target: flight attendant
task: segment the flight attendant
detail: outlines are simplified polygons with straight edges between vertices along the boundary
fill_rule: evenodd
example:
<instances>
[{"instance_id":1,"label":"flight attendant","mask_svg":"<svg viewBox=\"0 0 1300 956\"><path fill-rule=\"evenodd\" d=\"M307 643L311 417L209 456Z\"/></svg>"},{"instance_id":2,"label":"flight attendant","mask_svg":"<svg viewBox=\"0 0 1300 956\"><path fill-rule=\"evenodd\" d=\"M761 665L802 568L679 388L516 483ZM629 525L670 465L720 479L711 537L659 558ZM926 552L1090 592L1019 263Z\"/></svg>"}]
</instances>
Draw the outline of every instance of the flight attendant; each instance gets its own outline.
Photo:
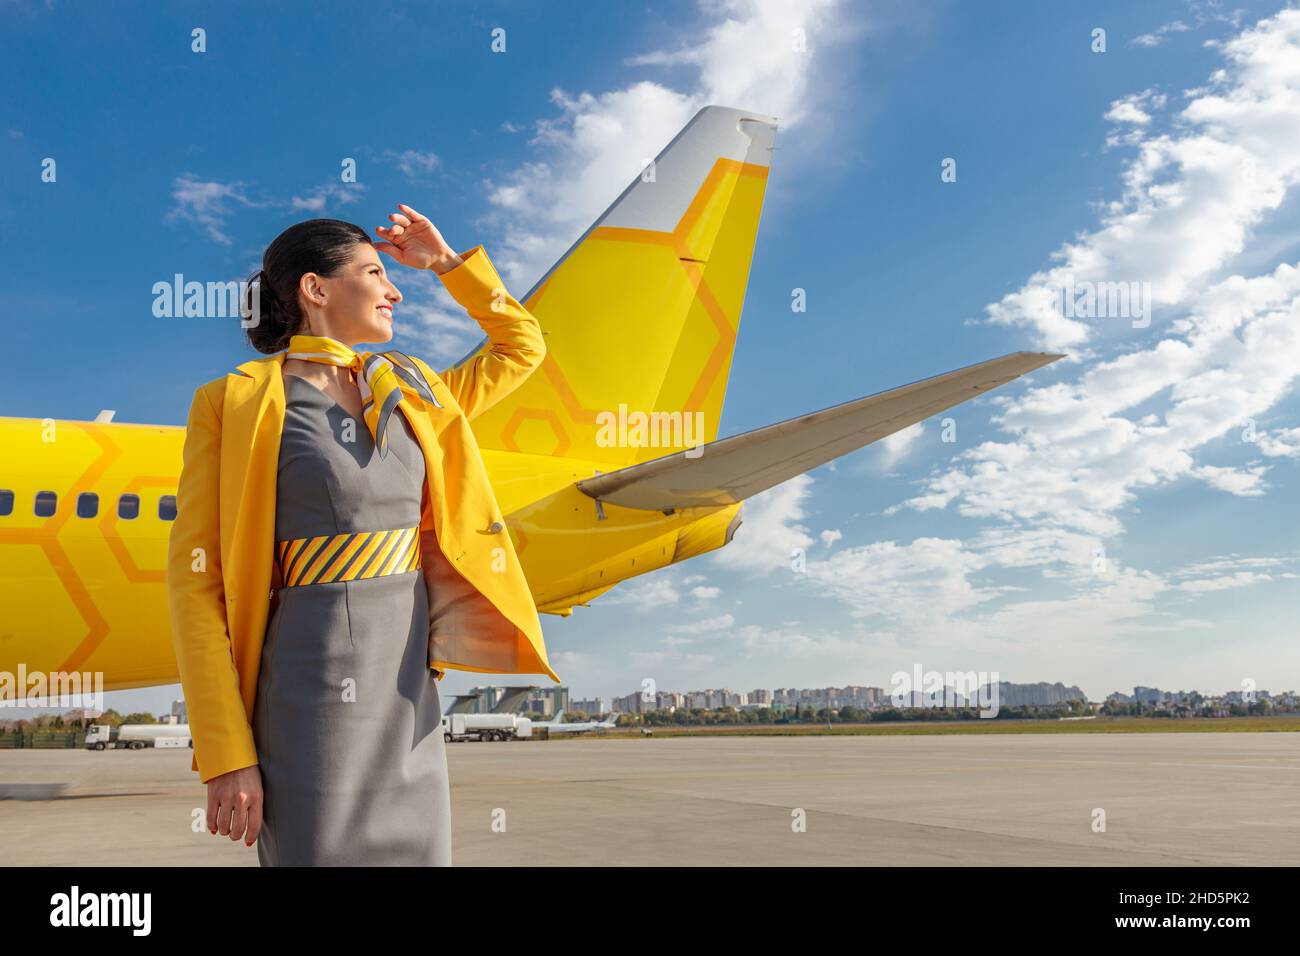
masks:
<instances>
[{"instance_id":1,"label":"flight attendant","mask_svg":"<svg viewBox=\"0 0 1300 956\"><path fill-rule=\"evenodd\" d=\"M458 256L426 217L401 204L375 243L361 227L335 219L311 219L286 229L268 246L247 307L251 345L270 356L198 389L191 409L167 567L174 639L195 745L194 767L208 786L208 832L257 846L260 865L451 865L450 797L437 681L449 666L478 671L545 673L552 677L531 598L465 419L519 386L546 353L537 320L506 292L481 246ZM379 251L406 267L430 269L488 333L492 347L471 362L441 374L402 353L357 351L359 344L389 342L401 294L388 275ZM484 573L488 553L514 564L507 575ZM494 519L485 533L462 511ZM493 534L491 553L476 541Z\"/></svg>"}]
</instances>

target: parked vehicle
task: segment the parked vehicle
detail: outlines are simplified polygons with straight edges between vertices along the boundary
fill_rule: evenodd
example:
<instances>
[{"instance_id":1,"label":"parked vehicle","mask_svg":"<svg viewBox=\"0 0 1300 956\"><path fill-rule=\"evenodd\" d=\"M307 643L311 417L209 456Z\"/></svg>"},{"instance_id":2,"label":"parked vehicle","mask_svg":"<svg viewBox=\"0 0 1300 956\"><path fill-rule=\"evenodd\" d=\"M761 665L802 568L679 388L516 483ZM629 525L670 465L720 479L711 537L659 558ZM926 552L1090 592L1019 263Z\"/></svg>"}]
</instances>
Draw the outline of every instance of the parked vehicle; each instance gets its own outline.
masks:
<instances>
[{"instance_id":1,"label":"parked vehicle","mask_svg":"<svg viewBox=\"0 0 1300 956\"><path fill-rule=\"evenodd\" d=\"M146 747L165 748L193 747L189 724L130 724L115 726L104 724L94 724L88 728L85 743L87 749L101 751L107 749L142 749Z\"/></svg>"},{"instance_id":2,"label":"parked vehicle","mask_svg":"<svg viewBox=\"0 0 1300 956\"><path fill-rule=\"evenodd\" d=\"M485 714L455 713L444 715L442 719L444 738L447 742L471 740L488 741L500 741L532 737L532 721L528 718L510 714Z\"/></svg>"}]
</instances>

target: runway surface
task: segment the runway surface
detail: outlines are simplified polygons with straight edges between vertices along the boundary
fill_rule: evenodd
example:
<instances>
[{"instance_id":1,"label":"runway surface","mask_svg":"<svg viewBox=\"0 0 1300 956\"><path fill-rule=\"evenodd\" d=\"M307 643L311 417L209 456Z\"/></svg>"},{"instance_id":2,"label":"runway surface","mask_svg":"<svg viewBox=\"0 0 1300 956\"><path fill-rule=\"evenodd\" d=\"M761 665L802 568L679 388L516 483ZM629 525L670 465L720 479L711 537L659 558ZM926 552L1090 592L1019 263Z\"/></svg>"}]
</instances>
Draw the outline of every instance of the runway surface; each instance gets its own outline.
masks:
<instances>
[{"instance_id":1,"label":"runway surface","mask_svg":"<svg viewBox=\"0 0 1300 956\"><path fill-rule=\"evenodd\" d=\"M1293 733L1184 733L1174 734L939 736L698 737L667 739L585 739L449 745L456 866L523 865L1294 865L1300 862L1300 737ZM191 830L192 813L206 807L206 789L189 769L189 749L132 751L0 751L0 797L16 794L39 799L0 799L0 861L7 865L257 865L256 849ZM1105 810L1105 833L1093 830L1096 809ZM800 810L807 829L792 827Z\"/></svg>"}]
</instances>

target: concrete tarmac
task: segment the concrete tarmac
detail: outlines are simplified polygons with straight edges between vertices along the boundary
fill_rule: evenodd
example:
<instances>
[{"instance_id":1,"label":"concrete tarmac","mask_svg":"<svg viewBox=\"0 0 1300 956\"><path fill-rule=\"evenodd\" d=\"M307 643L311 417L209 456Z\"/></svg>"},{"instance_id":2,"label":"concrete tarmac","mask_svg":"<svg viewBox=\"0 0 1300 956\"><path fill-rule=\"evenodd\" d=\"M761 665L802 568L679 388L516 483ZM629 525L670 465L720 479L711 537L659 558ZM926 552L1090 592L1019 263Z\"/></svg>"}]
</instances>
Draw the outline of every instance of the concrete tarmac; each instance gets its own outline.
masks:
<instances>
[{"instance_id":1,"label":"concrete tarmac","mask_svg":"<svg viewBox=\"0 0 1300 956\"><path fill-rule=\"evenodd\" d=\"M451 744L448 749L453 796L454 864L463 866L628 865L1295 865L1300 862L1300 738L1295 733L1226 733L951 736L855 736L622 738ZM125 751L0 751L0 861L7 865L152 865L257 866L256 848L190 829L206 806L206 788L189 769L191 750ZM1098 809L1105 812L1105 832L1093 831Z\"/></svg>"}]
</instances>

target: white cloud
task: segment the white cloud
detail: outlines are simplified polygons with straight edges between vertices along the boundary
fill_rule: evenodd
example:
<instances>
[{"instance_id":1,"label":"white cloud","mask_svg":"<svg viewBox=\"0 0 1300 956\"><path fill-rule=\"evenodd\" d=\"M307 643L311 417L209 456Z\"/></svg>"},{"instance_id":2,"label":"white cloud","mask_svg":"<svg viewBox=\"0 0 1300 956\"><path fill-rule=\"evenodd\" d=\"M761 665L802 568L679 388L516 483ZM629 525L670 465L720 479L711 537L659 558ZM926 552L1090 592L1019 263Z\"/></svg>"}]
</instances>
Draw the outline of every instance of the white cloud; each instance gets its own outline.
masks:
<instances>
[{"instance_id":1,"label":"white cloud","mask_svg":"<svg viewBox=\"0 0 1300 956\"><path fill-rule=\"evenodd\" d=\"M668 628L669 632L675 634L709 634L719 631L727 630L735 624L735 618L728 613L697 621L674 625Z\"/></svg>"},{"instance_id":2,"label":"white cloud","mask_svg":"<svg viewBox=\"0 0 1300 956\"><path fill-rule=\"evenodd\" d=\"M1128 95L1112 102L1110 110L1105 114L1105 118L1115 122L1148 125L1151 121L1151 115L1145 110L1148 104L1157 109L1163 108L1167 98L1149 89L1141 93Z\"/></svg>"},{"instance_id":3,"label":"white cloud","mask_svg":"<svg viewBox=\"0 0 1300 956\"><path fill-rule=\"evenodd\" d=\"M1300 457L1300 427L1286 429L1280 429L1275 432L1261 432L1256 436L1260 452L1269 457L1287 456L1292 457Z\"/></svg>"},{"instance_id":4,"label":"white cloud","mask_svg":"<svg viewBox=\"0 0 1300 956\"><path fill-rule=\"evenodd\" d=\"M1188 32L1194 29L1198 30L1208 24L1226 24L1237 30L1247 11L1237 8L1224 12L1221 0L1192 0L1188 5L1188 12L1194 22L1190 25L1182 19L1176 19L1162 25L1152 32L1140 35L1131 40L1130 44L1149 48L1159 46L1169 34Z\"/></svg>"},{"instance_id":5,"label":"white cloud","mask_svg":"<svg viewBox=\"0 0 1300 956\"><path fill-rule=\"evenodd\" d=\"M1267 466L1259 465L1238 468L1204 465L1191 468L1190 475L1204 481L1217 490L1244 497L1260 496L1264 494L1265 488L1262 478Z\"/></svg>"},{"instance_id":6,"label":"white cloud","mask_svg":"<svg viewBox=\"0 0 1300 956\"><path fill-rule=\"evenodd\" d=\"M634 651L628 656L634 665L644 668L659 668L671 666L675 672L686 674L703 669L715 661L714 655L684 652L676 647L668 646L666 650L650 651Z\"/></svg>"},{"instance_id":7,"label":"white cloud","mask_svg":"<svg viewBox=\"0 0 1300 956\"><path fill-rule=\"evenodd\" d=\"M675 51L657 51L629 58L630 65L695 66L699 73L701 105L706 102L745 106L778 117L786 128L800 123L813 103L809 92L809 65L822 43L829 43L835 33L853 28L836 0L724 0L707 5L724 16Z\"/></svg>"},{"instance_id":8,"label":"white cloud","mask_svg":"<svg viewBox=\"0 0 1300 956\"><path fill-rule=\"evenodd\" d=\"M1191 28L1181 20L1174 20L1161 26L1152 32L1140 35L1131 41L1134 46L1153 47L1160 45L1168 33L1188 32Z\"/></svg>"},{"instance_id":9,"label":"white cloud","mask_svg":"<svg viewBox=\"0 0 1300 956\"><path fill-rule=\"evenodd\" d=\"M358 202L366 188L362 183L327 183L313 188L304 196L294 195L290 200L290 207L296 211L305 211L318 214L331 206L340 206Z\"/></svg>"},{"instance_id":10,"label":"white cloud","mask_svg":"<svg viewBox=\"0 0 1300 956\"><path fill-rule=\"evenodd\" d=\"M884 618L914 630L934 627L994 597L995 591L973 585L970 575L987 564L986 558L967 550L959 540L920 537L909 544L887 541L841 550L827 560L809 562L806 573L815 591L834 597L850 608L854 616Z\"/></svg>"},{"instance_id":11,"label":"white cloud","mask_svg":"<svg viewBox=\"0 0 1300 956\"><path fill-rule=\"evenodd\" d=\"M669 575L660 573L640 577L622 584L600 600L603 606L629 606L642 613L658 610L667 605L676 605L680 600L681 594Z\"/></svg>"},{"instance_id":12,"label":"white cloud","mask_svg":"<svg viewBox=\"0 0 1300 956\"><path fill-rule=\"evenodd\" d=\"M409 178L416 178L429 173L441 166L441 158L433 152L410 149L400 151L386 150L382 155L383 159L395 163L400 171Z\"/></svg>"},{"instance_id":13,"label":"white cloud","mask_svg":"<svg viewBox=\"0 0 1300 956\"><path fill-rule=\"evenodd\" d=\"M1253 459L1289 454L1296 431L1261 432L1255 445L1243 440L1246 429L1289 393L1300 371L1300 269L1286 264L1257 277L1229 276L1207 285L1200 281L1233 252L1240 251L1246 224L1295 185L1300 164L1300 124L1276 124L1275 117L1300 111L1300 11L1286 11L1222 45L1233 67L1215 82L1219 92L1201 94L1183 113L1196 130L1179 138L1161 137L1155 150L1159 157L1180 156L1172 178L1157 185L1141 156L1127 172L1134 208L1068 247L1060 256L1091 275L1140 275L1142 262L1153 261L1166 304L1197 288L1197 296L1153 344L1105 361L1085 362L1075 381L1031 387L1018 397L995 397L995 422L1015 439L988 442L959 454L955 466L929 476L923 492L903 504L921 511L956 506L962 515L1056 528L1104 538L1121 533L1123 513L1143 492L1190 477L1234 496L1257 496L1266 492L1268 465ZM1059 317L1038 319L1022 307L1042 297L1043 273L990 309L998 318L1031 324L1041 337L1056 342L1085 339L1094 329ZM1229 155L1254 159L1254 178L1244 177L1225 160ZM1244 462L1197 461L1210 452Z\"/></svg>"},{"instance_id":14,"label":"white cloud","mask_svg":"<svg viewBox=\"0 0 1300 956\"><path fill-rule=\"evenodd\" d=\"M166 215L167 219L183 219L195 223L215 241L224 245L230 245L232 241L225 231L226 222L234 212L236 206L259 207L267 204L249 199L243 182L224 183L201 180L192 174L184 172L174 180L172 194L173 205Z\"/></svg>"},{"instance_id":15,"label":"white cloud","mask_svg":"<svg viewBox=\"0 0 1300 956\"><path fill-rule=\"evenodd\" d=\"M1162 339L1152 347L1089 366L1075 382L1031 388L1018 398L1004 399L993 421L1017 437L1009 442L988 441L957 456L955 466L930 476L923 492L903 504L921 511L954 505L967 517L1028 520L1102 536L1121 532L1120 512L1142 491L1192 477L1235 495L1261 494L1267 465L1249 463L1234 467L1196 462L1194 453L1221 438L1238 454L1251 455L1257 446L1239 439L1245 422L1260 418L1289 392L1300 373L1300 269L1284 264L1270 274L1250 279L1231 277L1205 291L1195 311L1172 327L1183 335ZM1147 408L1160 401L1163 410L1134 417L1132 411Z\"/></svg>"},{"instance_id":16,"label":"white cloud","mask_svg":"<svg viewBox=\"0 0 1300 956\"><path fill-rule=\"evenodd\" d=\"M1300 114L1300 10L1285 10L1219 45L1229 65L1193 95L1172 131L1136 139L1138 154L1126 167L1124 198L1107 205L1100 228L1060 247L1052 256L1057 264L1030 277L1024 286L987 308L992 323L1029 329L1046 349L1077 349L1097 334L1099 321L1115 328L1123 319L1083 320L1062 315L1059 290L1069 282L1150 282L1157 311L1191 301L1227 262L1242 251L1250 228L1278 206L1300 176L1300 124L1283 120ZM1121 111L1150 118L1134 105Z\"/></svg>"},{"instance_id":17,"label":"white cloud","mask_svg":"<svg viewBox=\"0 0 1300 956\"><path fill-rule=\"evenodd\" d=\"M910 641L950 649L1023 650L1026 643L1050 635L1055 647L1070 640L1095 651L1099 639L1120 634L1177 632L1189 619L1173 615L1178 606L1165 603L1182 594L1185 601L1201 594L1266 583L1288 577L1296 556L1224 557L1158 573L1122 566L1113 557L1096 566L1097 555L1105 556L1094 539L1051 528L1024 532L1002 528L980 533L970 541L922 537L909 542L885 541L844 549L821 561L810 561L805 575L786 572L807 594L830 598L886 633L902 632ZM1042 587L1025 597L1021 588L989 583L993 574L1013 569L1042 570L1045 581L1060 581L1060 596L1046 596Z\"/></svg>"},{"instance_id":18,"label":"white cloud","mask_svg":"<svg viewBox=\"0 0 1300 956\"><path fill-rule=\"evenodd\" d=\"M843 674L843 661L848 660L859 660L868 649L893 643L893 634L880 632L843 636L833 630L819 628L814 631L803 630L795 626L769 627L757 624L747 624L736 627L729 637L729 643L752 656L768 656L775 666L787 668L792 660L798 660L803 667L812 662L821 661L824 668Z\"/></svg>"},{"instance_id":19,"label":"white cloud","mask_svg":"<svg viewBox=\"0 0 1300 956\"><path fill-rule=\"evenodd\" d=\"M880 466L887 471L902 463L917 446L917 442L924 433L924 422L918 422L886 437L877 442Z\"/></svg>"},{"instance_id":20,"label":"white cloud","mask_svg":"<svg viewBox=\"0 0 1300 956\"><path fill-rule=\"evenodd\" d=\"M528 289L641 171L646 160L656 155L700 108L711 103L750 109L778 117L784 131L816 117L818 104L833 90L833 63L826 55L861 30L855 15L841 8L840 0L709 0L700 4L704 21L683 26L683 44L672 50L651 51L628 59L629 64L642 67L693 67L691 86L677 90L657 81L643 80L598 93L551 90L551 99L560 113L534 122L533 157L515 170L487 184L495 214L487 218L505 233L493 256L505 281ZM794 50L794 30L803 28L807 37L806 53Z\"/></svg>"},{"instance_id":21,"label":"white cloud","mask_svg":"<svg viewBox=\"0 0 1300 956\"><path fill-rule=\"evenodd\" d=\"M1215 557L1185 567L1175 574L1174 577L1196 577L1252 569L1276 569L1286 564L1282 558L1261 556L1243 556L1234 553Z\"/></svg>"},{"instance_id":22,"label":"white cloud","mask_svg":"<svg viewBox=\"0 0 1300 956\"><path fill-rule=\"evenodd\" d=\"M1245 586L1273 580L1270 575L1251 572L1237 572L1237 573L1214 578L1196 580L1185 582L1175 586L1181 590L1196 592L1214 591Z\"/></svg>"},{"instance_id":23,"label":"white cloud","mask_svg":"<svg viewBox=\"0 0 1300 956\"><path fill-rule=\"evenodd\" d=\"M742 522L731 545L713 553L712 562L718 568L763 573L791 567L793 553L800 548L805 552L815 541L801 523L806 517L803 506L814 480L805 473L763 492L744 503L742 511Z\"/></svg>"},{"instance_id":24,"label":"white cloud","mask_svg":"<svg viewBox=\"0 0 1300 956\"><path fill-rule=\"evenodd\" d=\"M175 178L172 191L172 206L166 215L167 220L180 219L194 223L215 241L228 246L232 241L226 231L227 222L241 207L254 208L279 207L296 212L322 213L327 207L358 202L366 187L361 184L328 183L315 187L304 195L295 195L286 200L256 200L250 197L245 182L224 183L211 180L202 180L190 173L184 173Z\"/></svg>"}]
</instances>

